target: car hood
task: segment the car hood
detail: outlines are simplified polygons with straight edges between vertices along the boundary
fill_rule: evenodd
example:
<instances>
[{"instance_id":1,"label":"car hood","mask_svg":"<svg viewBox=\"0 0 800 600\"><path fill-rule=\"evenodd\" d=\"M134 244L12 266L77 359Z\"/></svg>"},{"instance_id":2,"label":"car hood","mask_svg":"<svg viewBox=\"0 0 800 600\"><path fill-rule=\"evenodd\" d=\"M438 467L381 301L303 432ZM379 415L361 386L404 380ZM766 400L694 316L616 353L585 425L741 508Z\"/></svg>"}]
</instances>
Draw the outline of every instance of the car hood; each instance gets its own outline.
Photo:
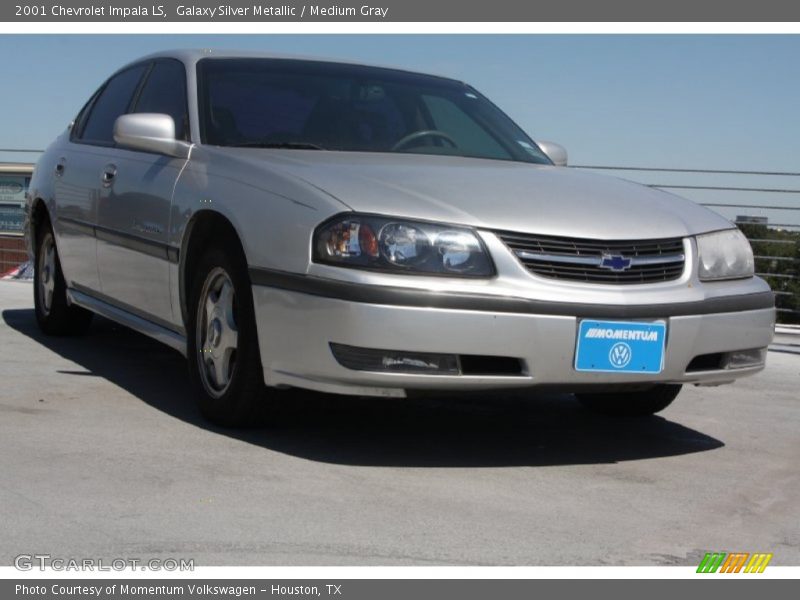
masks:
<instances>
[{"instance_id":1,"label":"car hood","mask_svg":"<svg viewBox=\"0 0 800 600\"><path fill-rule=\"evenodd\" d=\"M732 227L728 220L686 199L623 180L573 169L508 161L400 153L368 153L290 150L225 149L253 167L260 167L296 177L324 192L354 211L461 224L487 229L602 239L632 239L677 237Z\"/></svg>"}]
</instances>

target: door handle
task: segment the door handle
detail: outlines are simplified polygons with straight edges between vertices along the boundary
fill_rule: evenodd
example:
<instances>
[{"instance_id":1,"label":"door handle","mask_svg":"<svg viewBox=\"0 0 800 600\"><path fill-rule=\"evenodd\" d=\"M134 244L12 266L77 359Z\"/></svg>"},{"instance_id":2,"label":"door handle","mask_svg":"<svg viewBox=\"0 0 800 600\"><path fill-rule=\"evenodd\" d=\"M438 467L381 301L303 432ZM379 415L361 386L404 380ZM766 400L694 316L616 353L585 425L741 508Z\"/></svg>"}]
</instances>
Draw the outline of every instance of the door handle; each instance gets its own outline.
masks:
<instances>
[{"instance_id":1,"label":"door handle","mask_svg":"<svg viewBox=\"0 0 800 600\"><path fill-rule=\"evenodd\" d=\"M61 157L55 167L55 175L60 177L64 174L65 168L65 159Z\"/></svg>"},{"instance_id":2,"label":"door handle","mask_svg":"<svg viewBox=\"0 0 800 600\"><path fill-rule=\"evenodd\" d=\"M109 164L104 167L101 175L102 183L104 187L108 187L112 184L117 172L117 168L114 164Z\"/></svg>"}]
</instances>

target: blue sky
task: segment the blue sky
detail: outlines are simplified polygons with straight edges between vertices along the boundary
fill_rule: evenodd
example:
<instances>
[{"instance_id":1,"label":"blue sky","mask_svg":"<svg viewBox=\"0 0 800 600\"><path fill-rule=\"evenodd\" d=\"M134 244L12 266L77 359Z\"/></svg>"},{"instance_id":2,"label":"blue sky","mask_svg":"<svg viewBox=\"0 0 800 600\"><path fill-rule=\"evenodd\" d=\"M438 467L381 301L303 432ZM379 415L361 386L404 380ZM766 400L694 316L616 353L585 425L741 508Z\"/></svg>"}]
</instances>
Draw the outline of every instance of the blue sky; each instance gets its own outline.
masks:
<instances>
[{"instance_id":1,"label":"blue sky","mask_svg":"<svg viewBox=\"0 0 800 600\"><path fill-rule=\"evenodd\" d=\"M179 47L209 47L259 50L351 59L437 73L466 80L487 95L535 138L561 142L569 149L571 163L787 171L800 171L800 79L797 75L800 36L547 35L174 35L0 35L4 92L0 97L2 120L0 147L42 148L64 128L91 93L113 71L126 62L155 50ZM696 177L679 176L683 183L800 188L800 178ZM800 195L771 194L759 196L758 203L797 203ZM685 192L696 200L731 201L732 195ZM678 181L675 175L635 175L661 184ZM25 155L0 154L0 161L25 160Z\"/></svg>"}]
</instances>

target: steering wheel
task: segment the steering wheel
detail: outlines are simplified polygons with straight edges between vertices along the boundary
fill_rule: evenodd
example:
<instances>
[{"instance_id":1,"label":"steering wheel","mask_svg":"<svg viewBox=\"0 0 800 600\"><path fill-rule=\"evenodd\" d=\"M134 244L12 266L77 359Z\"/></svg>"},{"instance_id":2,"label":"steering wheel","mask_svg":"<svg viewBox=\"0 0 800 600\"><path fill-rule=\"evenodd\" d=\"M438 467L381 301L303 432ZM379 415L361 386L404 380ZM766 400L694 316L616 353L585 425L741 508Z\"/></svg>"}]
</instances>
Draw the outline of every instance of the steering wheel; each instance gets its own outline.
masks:
<instances>
[{"instance_id":1,"label":"steering wheel","mask_svg":"<svg viewBox=\"0 0 800 600\"><path fill-rule=\"evenodd\" d=\"M418 130L420 131L413 132L403 137L393 145L391 149L394 151L398 150L406 146L412 142L425 137L434 137L442 139L449 143L454 148L458 147L457 143L446 133L438 130Z\"/></svg>"}]
</instances>

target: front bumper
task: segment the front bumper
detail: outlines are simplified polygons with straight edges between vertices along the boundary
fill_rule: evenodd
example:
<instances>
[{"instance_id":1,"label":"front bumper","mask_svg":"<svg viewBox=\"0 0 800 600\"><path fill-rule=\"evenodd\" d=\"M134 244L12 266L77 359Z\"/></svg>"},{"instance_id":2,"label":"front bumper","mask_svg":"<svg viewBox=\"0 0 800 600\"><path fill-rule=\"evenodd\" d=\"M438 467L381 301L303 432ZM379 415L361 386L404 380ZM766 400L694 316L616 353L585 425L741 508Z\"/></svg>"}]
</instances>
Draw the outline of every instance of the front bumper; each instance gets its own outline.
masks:
<instances>
[{"instance_id":1,"label":"front bumper","mask_svg":"<svg viewBox=\"0 0 800 600\"><path fill-rule=\"evenodd\" d=\"M553 386L567 391L629 384L676 383L721 384L762 370L763 365L735 369L687 370L687 366L699 355L767 347L772 340L775 316L770 293L725 296L702 303L631 306L538 303L530 300L494 298L487 304L484 298L456 295L400 293L392 305L385 289L353 287L354 295L337 293L335 298L316 283L314 289L304 289L295 279L290 287L275 276L264 277L250 271L265 383L272 386L292 386L333 393L379 396L404 396L407 389L467 390L537 386ZM580 318L618 318L624 320L666 319L668 328L664 370L657 375L577 372L573 367L578 325ZM516 357L525 365L520 375L448 375L351 370L338 363L330 347L331 343L361 348L404 350L409 352Z\"/></svg>"}]
</instances>

